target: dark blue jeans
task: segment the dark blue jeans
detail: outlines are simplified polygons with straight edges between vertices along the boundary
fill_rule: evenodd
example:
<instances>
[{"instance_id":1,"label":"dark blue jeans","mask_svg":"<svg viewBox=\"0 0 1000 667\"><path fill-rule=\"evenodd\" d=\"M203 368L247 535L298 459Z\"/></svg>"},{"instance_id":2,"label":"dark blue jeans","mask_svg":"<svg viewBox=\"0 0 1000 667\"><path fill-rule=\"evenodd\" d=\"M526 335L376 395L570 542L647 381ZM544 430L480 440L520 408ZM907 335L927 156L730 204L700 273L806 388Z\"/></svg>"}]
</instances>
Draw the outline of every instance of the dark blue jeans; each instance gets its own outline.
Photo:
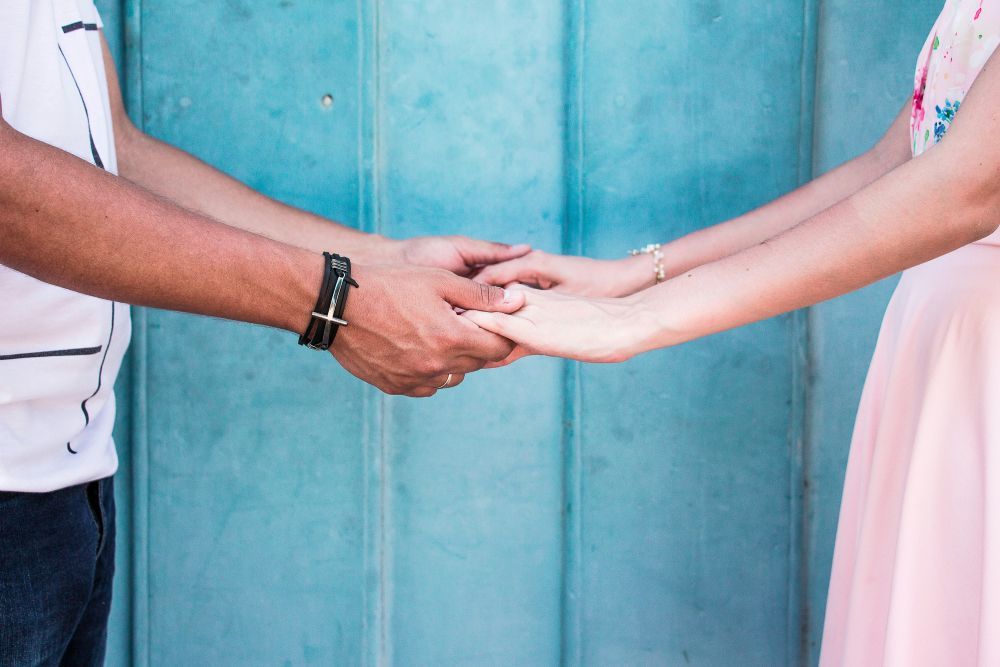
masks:
<instances>
[{"instance_id":1,"label":"dark blue jeans","mask_svg":"<svg viewBox=\"0 0 1000 667\"><path fill-rule=\"evenodd\" d=\"M36 494L0 492L0 667L45 666L102 666L104 659L114 570L115 512L112 477L102 480L53 492Z\"/></svg>"}]
</instances>

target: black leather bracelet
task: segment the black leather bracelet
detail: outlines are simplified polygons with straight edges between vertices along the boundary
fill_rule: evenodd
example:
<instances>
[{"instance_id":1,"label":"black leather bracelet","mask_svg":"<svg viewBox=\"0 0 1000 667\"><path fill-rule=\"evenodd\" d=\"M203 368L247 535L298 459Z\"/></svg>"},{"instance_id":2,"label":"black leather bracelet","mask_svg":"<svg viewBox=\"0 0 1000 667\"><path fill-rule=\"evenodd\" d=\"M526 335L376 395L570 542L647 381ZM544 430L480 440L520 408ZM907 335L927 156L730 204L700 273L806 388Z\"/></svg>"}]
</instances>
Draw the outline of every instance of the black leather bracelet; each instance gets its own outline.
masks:
<instances>
[{"instance_id":1,"label":"black leather bracelet","mask_svg":"<svg viewBox=\"0 0 1000 667\"><path fill-rule=\"evenodd\" d=\"M359 284L351 277L351 262L349 258L335 254L324 252L324 275L316 305L307 328L299 338L299 344L317 350L327 351L333 343L340 328L349 324L343 319L350 287L358 288Z\"/></svg>"}]
</instances>

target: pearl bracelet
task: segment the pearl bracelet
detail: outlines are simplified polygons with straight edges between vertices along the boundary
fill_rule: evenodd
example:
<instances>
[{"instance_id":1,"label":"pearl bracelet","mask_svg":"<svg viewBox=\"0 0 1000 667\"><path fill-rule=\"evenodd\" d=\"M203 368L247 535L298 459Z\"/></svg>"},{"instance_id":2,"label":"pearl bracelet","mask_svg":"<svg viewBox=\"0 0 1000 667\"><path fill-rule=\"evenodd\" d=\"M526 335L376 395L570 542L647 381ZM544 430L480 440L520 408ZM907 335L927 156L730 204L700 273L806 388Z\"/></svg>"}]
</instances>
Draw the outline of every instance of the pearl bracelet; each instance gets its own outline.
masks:
<instances>
[{"instance_id":1,"label":"pearl bracelet","mask_svg":"<svg viewBox=\"0 0 1000 667\"><path fill-rule=\"evenodd\" d=\"M662 244L649 244L641 248L629 251L630 256L636 256L644 254L652 255L654 263L653 270L656 284L662 283L666 278L665 270L663 264L664 255L662 251Z\"/></svg>"}]
</instances>

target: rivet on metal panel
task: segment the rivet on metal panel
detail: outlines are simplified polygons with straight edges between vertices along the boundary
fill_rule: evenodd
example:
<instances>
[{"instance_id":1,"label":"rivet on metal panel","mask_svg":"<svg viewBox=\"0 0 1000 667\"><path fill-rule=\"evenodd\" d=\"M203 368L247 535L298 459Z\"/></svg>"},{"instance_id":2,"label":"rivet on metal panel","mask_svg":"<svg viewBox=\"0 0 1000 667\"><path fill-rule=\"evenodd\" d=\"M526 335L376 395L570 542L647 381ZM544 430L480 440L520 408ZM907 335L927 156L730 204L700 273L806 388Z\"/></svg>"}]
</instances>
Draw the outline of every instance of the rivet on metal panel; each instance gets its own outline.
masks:
<instances>
[{"instance_id":1,"label":"rivet on metal panel","mask_svg":"<svg viewBox=\"0 0 1000 667\"><path fill-rule=\"evenodd\" d=\"M324 94L321 99L321 105L325 108L331 108L334 103L334 97L330 94Z\"/></svg>"}]
</instances>

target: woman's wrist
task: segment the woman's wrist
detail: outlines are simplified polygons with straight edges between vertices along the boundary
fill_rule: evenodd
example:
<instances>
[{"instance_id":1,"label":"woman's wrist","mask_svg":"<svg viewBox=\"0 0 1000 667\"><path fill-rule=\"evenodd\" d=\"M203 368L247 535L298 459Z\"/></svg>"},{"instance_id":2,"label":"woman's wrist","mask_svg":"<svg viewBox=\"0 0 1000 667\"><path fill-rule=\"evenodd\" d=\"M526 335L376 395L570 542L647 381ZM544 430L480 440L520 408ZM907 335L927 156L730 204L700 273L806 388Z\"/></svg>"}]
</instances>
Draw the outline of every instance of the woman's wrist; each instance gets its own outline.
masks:
<instances>
[{"instance_id":1,"label":"woman's wrist","mask_svg":"<svg viewBox=\"0 0 1000 667\"><path fill-rule=\"evenodd\" d=\"M676 345L686 341L679 324L669 317L668 309L663 307L662 291L667 288L665 283L664 286L656 289L644 290L620 300L627 306L626 315L623 319L624 344L629 357L660 348Z\"/></svg>"},{"instance_id":2,"label":"woman's wrist","mask_svg":"<svg viewBox=\"0 0 1000 667\"><path fill-rule=\"evenodd\" d=\"M630 296L655 285L656 283L654 259L651 255L639 254L614 261L619 278L616 282L613 296L622 297Z\"/></svg>"}]
</instances>

